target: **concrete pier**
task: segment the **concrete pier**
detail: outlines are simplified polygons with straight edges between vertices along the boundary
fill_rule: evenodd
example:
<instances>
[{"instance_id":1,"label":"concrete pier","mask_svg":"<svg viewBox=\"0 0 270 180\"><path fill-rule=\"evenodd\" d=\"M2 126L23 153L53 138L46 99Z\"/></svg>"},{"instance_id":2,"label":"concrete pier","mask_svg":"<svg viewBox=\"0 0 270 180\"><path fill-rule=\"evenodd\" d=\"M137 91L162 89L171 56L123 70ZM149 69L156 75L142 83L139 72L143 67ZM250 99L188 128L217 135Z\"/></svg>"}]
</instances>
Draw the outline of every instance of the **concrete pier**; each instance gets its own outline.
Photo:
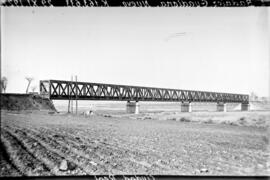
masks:
<instances>
[{"instance_id":1,"label":"concrete pier","mask_svg":"<svg viewBox=\"0 0 270 180\"><path fill-rule=\"evenodd\" d=\"M217 111L220 112L227 112L227 108L226 103L222 102L218 102L217 105Z\"/></svg>"},{"instance_id":2,"label":"concrete pier","mask_svg":"<svg viewBox=\"0 0 270 180\"><path fill-rule=\"evenodd\" d=\"M185 102L181 103L181 112L192 112L192 107L190 102Z\"/></svg>"},{"instance_id":3,"label":"concrete pier","mask_svg":"<svg viewBox=\"0 0 270 180\"><path fill-rule=\"evenodd\" d=\"M126 112L128 113L139 114L139 102L132 102L128 101L126 107Z\"/></svg>"},{"instance_id":4,"label":"concrete pier","mask_svg":"<svg viewBox=\"0 0 270 180\"><path fill-rule=\"evenodd\" d=\"M250 104L248 103L241 103L241 111L249 111L250 109Z\"/></svg>"}]
</instances>

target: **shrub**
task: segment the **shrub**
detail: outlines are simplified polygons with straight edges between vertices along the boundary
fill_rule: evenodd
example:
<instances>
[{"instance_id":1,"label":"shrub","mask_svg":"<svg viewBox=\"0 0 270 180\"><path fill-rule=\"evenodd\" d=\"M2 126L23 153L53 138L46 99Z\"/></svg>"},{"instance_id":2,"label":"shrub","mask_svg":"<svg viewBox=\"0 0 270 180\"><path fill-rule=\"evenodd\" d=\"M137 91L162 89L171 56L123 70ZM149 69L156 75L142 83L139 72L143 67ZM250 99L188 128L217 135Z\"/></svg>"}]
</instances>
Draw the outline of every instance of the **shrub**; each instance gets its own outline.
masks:
<instances>
[{"instance_id":1,"label":"shrub","mask_svg":"<svg viewBox=\"0 0 270 180\"><path fill-rule=\"evenodd\" d=\"M147 116L143 118L144 120L151 119L153 119L149 116Z\"/></svg>"},{"instance_id":2,"label":"shrub","mask_svg":"<svg viewBox=\"0 0 270 180\"><path fill-rule=\"evenodd\" d=\"M191 122L191 120L187 118L183 117L181 117L180 120L182 122Z\"/></svg>"},{"instance_id":3,"label":"shrub","mask_svg":"<svg viewBox=\"0 0 270 180\"><path fill-rule=\"evenodd\" d=\"M242 117L238 120L243 121L245 120L245 117Z\"/></svg>"}]
</instances>

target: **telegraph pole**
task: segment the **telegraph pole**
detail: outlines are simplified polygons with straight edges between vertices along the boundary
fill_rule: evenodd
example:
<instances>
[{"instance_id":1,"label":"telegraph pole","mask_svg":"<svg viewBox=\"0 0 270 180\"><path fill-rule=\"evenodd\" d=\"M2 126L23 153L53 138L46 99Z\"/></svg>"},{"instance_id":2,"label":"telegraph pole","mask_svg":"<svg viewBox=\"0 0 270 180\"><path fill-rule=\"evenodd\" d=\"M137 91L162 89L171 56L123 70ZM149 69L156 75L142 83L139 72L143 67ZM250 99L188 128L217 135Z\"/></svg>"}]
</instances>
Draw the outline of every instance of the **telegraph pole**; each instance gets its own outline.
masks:
<instances>
[{"instance_id":1,"label":"telegraph pole","mask_svg":"<svg viewBox=\"0 0 270 180\"><path fill-rule=\"evenodd\" d=\"M71 77L71 111L73 114L73 104L72 95L73 89L72 91L73 87L72 89L73 79L73 74Z\"/></svg>"},{"instance_id":2,"label":"telegraph pole","mask_svg":"<svg viewBox=\"0 0 270 180\"><path fill-rule=\"evenodd\" d=\"M77 78L77 74L75 77L76 85L76 97L75 95L76 99L76 113L77 115L78 107L78 95L77 97L78 91L77 93L78 87Z\"/></svg>"},{"instance_id":3,"label":"telegraph pole","mask_svg":"<svg viewBox=\"0 0 270 180\"><path fill-rule=\"evenodd\" d=\"M68 99L69 97L68 104L68 113L70 113L70 84L68 84Z\"/></svg>"},{"instance_id":4,"label":"telegraph pole","mask_svg":"<svg viewBox=\"0 0 270 180\"><path fill-rule=\"evenodd\" d=\"M69 97L68 104L68 113L72 112L71 111L71 89L72 87L70 82L68 85L68 99ZM71 75L71 79L72 81L72 77Z\"/></svg>"}]
</instances>

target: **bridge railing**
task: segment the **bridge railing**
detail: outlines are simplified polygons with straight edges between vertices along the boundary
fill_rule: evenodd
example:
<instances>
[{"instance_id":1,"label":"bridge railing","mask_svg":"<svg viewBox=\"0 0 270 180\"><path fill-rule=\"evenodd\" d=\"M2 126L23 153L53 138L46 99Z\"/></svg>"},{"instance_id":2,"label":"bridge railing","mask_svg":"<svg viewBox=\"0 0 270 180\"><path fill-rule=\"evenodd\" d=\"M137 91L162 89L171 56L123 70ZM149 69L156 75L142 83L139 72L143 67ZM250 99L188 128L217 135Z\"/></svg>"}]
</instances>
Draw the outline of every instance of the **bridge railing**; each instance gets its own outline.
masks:
<instances>
[{"instance_id":1,"label":"bridge railing","mask_svg":"<svg viewBox=\"0 0 270 180\"><path fill-rule=\"evenodd\" d=\"M71 98L75 100L76 96L78 100L104 100L127 101L175 101L186 102L184 101L193 102L226 102L245 103L249 103L249 96L243 94L221 93L215 92L197 91L174 89L157 88L151 87L131 86L121 85L107 84L95 83L77 82L54 80L47 80L45 81L40 81L40 94L46 96L51 99L66 100Z\"/></svg>"}]
</instances>

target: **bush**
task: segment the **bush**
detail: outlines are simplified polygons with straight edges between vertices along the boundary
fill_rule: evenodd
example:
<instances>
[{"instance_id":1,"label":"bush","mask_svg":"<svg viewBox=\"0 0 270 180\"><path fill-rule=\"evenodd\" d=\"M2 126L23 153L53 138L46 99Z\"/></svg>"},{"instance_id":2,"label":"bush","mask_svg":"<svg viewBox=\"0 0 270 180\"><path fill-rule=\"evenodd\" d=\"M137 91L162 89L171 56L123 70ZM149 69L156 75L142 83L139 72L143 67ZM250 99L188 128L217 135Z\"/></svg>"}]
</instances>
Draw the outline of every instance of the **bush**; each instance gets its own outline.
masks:
<instances>
[{"instance_id":1,"label":"bush","mask_svg":"<svg viewBox=\"0 0 270 180\"><path fill-rule=\"evenodd\" d=\"M144 120L151 119L153 119L149 116L147 116L143 118Z\"/></svg>"},{"instance_id":2,"label":"bush","mask_svg":"<svg viewBox=\"0 0 270 180\"><path fill-rule=\"evenodd\" d=\"M180 120L182 122L191 122L191 120L187 118L183 117L181 117Z\"/></svg>"},{"instance_id":3,"label":"bush","mask_svg":"<svg viewBox=\"0 0 270 180\"><path fill-rule=\"evenodd\" d=\"M112 117L111 115L107 114L106 114L102 116L107 117L109 118Z\"/></svg>"},{"instance_id":4,"label":"bush","mask_svg":"<svg viewBox=\"0 0 270 180\"><path fill-rule=\"evenodd\" d=\"M242 117L238 120L243 121L245 120L245 117Z\"/></svg>"}]
</instances>

